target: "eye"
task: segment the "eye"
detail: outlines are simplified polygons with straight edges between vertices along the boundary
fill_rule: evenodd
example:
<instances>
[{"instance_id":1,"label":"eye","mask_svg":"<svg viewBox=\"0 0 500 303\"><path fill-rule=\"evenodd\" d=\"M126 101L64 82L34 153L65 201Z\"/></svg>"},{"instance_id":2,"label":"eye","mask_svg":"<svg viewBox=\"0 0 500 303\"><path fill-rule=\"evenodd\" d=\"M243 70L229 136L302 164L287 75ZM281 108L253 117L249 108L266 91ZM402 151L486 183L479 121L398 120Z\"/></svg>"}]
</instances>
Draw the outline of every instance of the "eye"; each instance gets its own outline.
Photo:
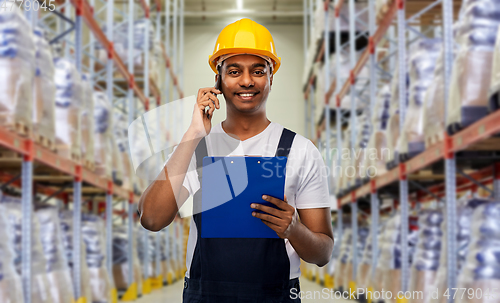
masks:
<instances>
[{"instance_id":1,"label":"eye","mask_svg":"<svg viewBox=\"0 0 500 303\"><path fill-rule=\"evenodd\" d=\"M258 70L254 72L258 74L260 75L264 75L266 73L262 70Z\"/></svg>"},{"instance_id":2,"label":"eye","mask_svg":"<svg viewBox=\"0 0 500 303\"><path fill-rule=\"evenodd\" d=\"M233 75L237 74L239 72L235 70L232 70L228 72L228 74Z\"/></svg>"}]
</instances>

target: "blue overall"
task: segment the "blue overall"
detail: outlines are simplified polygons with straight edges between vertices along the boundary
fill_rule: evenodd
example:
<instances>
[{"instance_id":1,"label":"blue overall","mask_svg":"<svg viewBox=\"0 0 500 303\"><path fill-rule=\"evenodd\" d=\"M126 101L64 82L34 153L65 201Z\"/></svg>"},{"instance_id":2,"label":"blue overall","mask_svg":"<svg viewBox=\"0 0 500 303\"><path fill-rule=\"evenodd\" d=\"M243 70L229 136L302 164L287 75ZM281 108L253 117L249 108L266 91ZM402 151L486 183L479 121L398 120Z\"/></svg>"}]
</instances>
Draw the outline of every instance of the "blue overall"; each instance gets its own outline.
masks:
<instances>
[{"instance_id":1,"label":"blue overall","mask_svg":"<svg viewBox=\"0 0 500 303\"><path fill-rule=\"evenodd\" d=\"M301 302L297 295L300 291L298 278L290 279L290 262L286 249L284 239L252 238L201 238L201 222L203 214L199 211L201 207L201 187L194 195L193 199L194 221L198 230L197 239L189 274L190 278L185 278L183 296L183 303L248 303L252 302L265 303L284 303ZM275 156L287 157L296 133L284 128ZM202 162L203 157L207 155L206 141L202 138L195 152L198 165ZM202 169L198 167L198 177L201 185Z\"/></svg>"}]
</instances>

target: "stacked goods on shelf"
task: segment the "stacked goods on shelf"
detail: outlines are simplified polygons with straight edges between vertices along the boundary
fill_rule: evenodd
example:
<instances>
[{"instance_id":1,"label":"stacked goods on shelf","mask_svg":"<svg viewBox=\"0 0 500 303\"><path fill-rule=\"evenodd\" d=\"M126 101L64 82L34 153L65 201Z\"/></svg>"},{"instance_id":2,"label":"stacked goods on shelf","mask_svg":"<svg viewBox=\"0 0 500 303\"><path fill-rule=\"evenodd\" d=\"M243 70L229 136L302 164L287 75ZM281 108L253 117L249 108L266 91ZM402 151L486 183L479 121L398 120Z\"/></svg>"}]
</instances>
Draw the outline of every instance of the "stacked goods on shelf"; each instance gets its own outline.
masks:
<instances>
[{"instance_id":1,"label":"stacked goods on shelf","mask_svg":"<svg viewBox=\"0 0 500 303\"><path fill-rule=\"evenodd\" d=\"M187 220L184 219L179 216L178 221L179 231L178 235L179 247L179 266L180 270L179 277L180 279L184 275L186 267L186 261L185 263L186 258L187 246L187 238L189 230L189 228L187 228L187 232L185 226L186 225L184 225Z\"/></svg>"},{"instance_id":2,"label":"stacked goods on shelf","mask_svg":"<svg viewBox=\"0 0 500 303\"><path fill-rule=\"evenodd\" d=\"M0 204L0 279L0 302L9 303L24 303L23 298L21 278L20 274L16 271L15 264L15 258L17 257L14 250L13 241L12 237L15 233L10 232L9 227L8 214L3 205Z\"/></svg>"},{"instance_id":3,"label":"stacked goods on shelf","mask_svg":"<svg viewBox=\"0 0 500 303\"><path fill-rule=\"evenodd\" d=\"M141 263L141 268L143 268L145 272L144 273L144 278L146 279L154 277L155 268L156 252L155 239L152 233L147 230L141 226L138 226L136 230L138 237L138 244L137 248L139 259ZM144 261L146 257L146 253L148 258L148 263L144 265ZM146 238L148 236L147 246L145 248Z\"/></svg>"},{"instance_id":4,"label":"stacked goods on shelf","mask_svg":"<svg viewBox=\"0 0 500 303\"><path fill-rule=\"evenodd\" d=\"M345 227L343 233L342 240L340 244L340 252L339 257L337 261L334 279L334 285L336 289L343 290L347 289L349 285L344 285L344 275L346 274L347 260L351 252L352 246L352 231L350 227Z\"/></svg>"},{"instance_id":5,"label":"stacked goods on shelf","mask_svg":"<svg viewBox=\"0 0 500 303\"><path fill-rule=\"evenodd\" d=\"M336 188L337 188L339 192L343 192L347 189L348 185L348 177L346 176L348 172L348 167L350 164L350 152L348 153L348 157L344 156L344 151L350 151L350 136L351 131L350 130L351 127L349 123L346 128L341 132L342 148L340 162L340 170L339 175L337 178L337 184Z\"/></svg>"},{"instance_id":6,"label":"stacked goods on shelf","mask_svg":"<svg viewBox=\"0 0 500 303\"><path fill-rule=\"evenodd\" d=\"M436 275L439 265L440 252L442 245L442 238L443 232L441 226L443 219L443 213L439 210L426 209L419 212L419 223L418 240L414 258L411 270L409 289L412 293L422 292L424 296L415 296L409 299L411 303L430 303L432 291L435 284Z\"/></svg>"},{"instance_id":7,"label":"stacked goods on shelf","mask_svg":"<svg viewBox=\"0 0 500 303\"><path fill-rule=\"evenodd\" d=\"M387 298L386 303L395 303L395 294L401 290L401 239L401 216L399 211L394 216L389 219L383 235L380 241L380 252L377 271L380 275L379 278L381 281L381 288L392 293L393 295L392 299ZM412 228L408 234L409 255L410 263L413 255L413 248L417 239L417 234Z\"/></svg>"},{"instance_id":8,"label":"stacked goods on shelf","mask_svg":"<svg viewBox=\"0 0 500 303\"><path fill-rule=\"evenodd\" d=\"M372 238L374 235L371 227L369 233L365 241L366 243L363 250L362 254L362 258L360 259L357 271L357 282L356 287L366 289L371 287L375 290L382 290L380 289L373 288L379 285L378 273L375 270L374 280L372 280L372 265L373 255ZM377 237L378 244L383 234L385 225L383 221L379 222L378 231L375 236ZM380 253L380 249L378 249L376 258L377 260Z\"/></svg>"},{"instance_id":9,"label":"stacked goods on shelf","mask_svg":"<svg viewBox=\"0 0 500 303\"><path fill-rule=\"evenodd\" d=\"M339 172L334 169L339 166L338 159L337 148L336 137L332 136L331 140L330 141L330 165L329 170L331 173L329 177L329 187L332 193L336 193L336 184L338 176L337 173ZM320 140L320 141L322 145L320 149L319 149L322 156L322 158L326 166L326 156L327 152L326 145L326 141L327 140L323 141ZM335 199L333 198L331 193L330 195L332 200Z\"/></svg>"},{"instance_id":10,"label":"stacked goods on shelf","mask_svg":"<svg viewBox=\"0 0 500 303\"><path fill-rule=\"evenodd\" d=\"M399 108L399 69L397 69L394 74L391 84L391 99L390 104L389 117L386 131L387 145L390 152L389 154L389 158L386 164L387 169L389 170L397 166L399 162L399 156L397 152L397 148L400 137L400 128L399 123L400 119ZM408 73L405 78L406 80L406 105L408 105L409 87L408 88L409 80Z\"/></svg>"},{"instance_id":11,"label":"stacked goods on shelf","mask_svg":"<svg viewBox=\"0 0 500 303\"><path fill-rule=\"evenodd\" d=\"M372 277L368 277L365 283L366 284L370 287L371 286L372 287L374 291L382 291L383 287L383 280L381 279L382 275L382 268L377 265L379 264L377 264L374 271L374 275ZM385 221L380 221L379 229L379 233L377 237L378 248L377 253L376 260L380 260L381 251L380 247L381 247L382 240L386 232L387 221L383 220Z\"/></svg>"},{"instance_id":12,"label":"stacked goods on shelf","mask_svg":"<svg viewBox=\"0 0 500 303\"><path fill-rule=\"evenodd\" d=\"M394 2L394 0L376 0L375 5L376 16L377 24L381 22L384 18L384 17L389 10L391 6Z\"/></svg>"},{"instance_id":13,"label":"stacked goods on shelf","mask_svg":"<svg viewBox=\"0 0 500 303\"><path fill-rule=\"evenodd\" d=\"M334 288L333 281L333 277L336 269L335 266L339 257L340 250L339 249L339 245L334 244L334 246L331 258L329 262L325 267L326 267L325 272L325 286L330 288ZM334 243L339 243L338 233L339 233L336 226L334 225L333 227Z\"/></svg>"},{"instance_id":14,"label":"stacked goods on shelf","mask_svg":"<svg viewBox=\"0 0 500 303\"><path fill-rule=\"evenodd\" d=\"M72 61L62 58L54 58L55 70L55 76L54 76L56 88L55 108L56 126L56 146L58 154L70 159L77 160L81 160L81 111L83 95L83 90L81 76L78 72L75 65Z\"/></svg>"},{"instance_id":15,"label":"stacked goods on shelf","mask_svg":"<svg viewBox=\"0 0 500 303\"><path fill-rule=\"evenodd\" d=\"M163 55L163 49L160 41L153 41L153 51L151 61L151 66L152 68L150 72L150 77L152 81L158 85L160 92L164 92L165 86L165 73L166 63L165 59Z\"/></svg>"},{"instance_id":16,"label":"stacked goods on shelf","mask_svg":"<svg viewBox=\"0 0 500 303\"><path fill-rule=\"evenodd\" d=\"M31 232L32 237L31 242L31 275L32 279L31 292L31 302L36 303L52 303L49 280L47 276L46 263L40 238L39 230L40 226L36 216L32 213ZM7 219L6 223L7 227L7 233L11 236L7 239L10 241L10 246L14 248L14 262L17 273L21 276L22 270L22 217L23 219L21 200L20 198L3 195L1 198L1 203L6 215Z\"/></svg>"},{"instance_id":17,"label":"stacked goods on shelf","mask_svg":"<svg viewBox=\"0 0 500 303\"><path fill-rule=\"evenodd\" d=\"M307 51L305 63L304 73L302 79L302 85L305 89L309 83L310 78L314 62L316 55L317 45L314 44L316 43L310 43Z\"/></svg>"},{"instance_id":18,"label":"stacked goods on shelf","mask_svg":"<svg viewBox=\"0 0 500 303\"><path fill-rule=\"evenodd\" d=\"M26 30L31 27L23 14L16 6L14 10L3 11L0 17L0 57L1 81L4 85L0 85L0 125L16 130L20 135L30 136L32 129L32 89L35 73L35 49L33 36L30 30Z\"/></svg>"},{"instance_id":19,"label":"stacked goods on shelf","mask_svg":"<svg viewBox=\"0 0 500 303\"><path fill-rule=\"evenodd\" d=\"M126 227L122 226L113 226L113 276L116 288L120 291L126 291L133 282L137 284L137 290L138 294L142 294L142 286L143 282L138 254L137 253L137 235L134 233L131 240L128 236ZM132 241L132 247L133 281L129 281L128 254L128 245L129 241Z\"/></svg>"},{"instance_id":20,"label":"stacked goods on shelf","mask_svg":"<svg viewBox=\"0 0 500 303\"><path fill-rule=\"evenodd\" d=\"M172 225L173 233L173 264L174 274L176 279L179 279L179 274L181 266L181 264L179 261L181 257L180 255L179 238L180 233L179 232L178 222L177 218L172 222L173 226Z\"/></svg>"},{"instance_id":21,"label":"stacked goods on shelf","mask_svg":"<svg viewBox=\"0 0 500 303\"><path fill-rule=\"evenodd\" d=\"M342 81L337 85L343 85L344 81L347 80L351 70L351 65L350 56L348 52L340 52L340 54L334 53L330 58L330 79L335 79L336 69L336 62L337 58L339 59L340 69L340 74L343 75L340 79ZM367 90L362 88L366 86L369 78L369 71L367 67L363 66L358 74L357 79L355 85L357 93L361 92L366 97L365 100L369 100L366 94ZM351 110L350 94L348 93L342 98L340 106L342 109ZM336 105L336 98L335 94L332 94L330 100L331 106ZM355 53L355 57L356 63L361 56L363 52L359 51ZM356 108L357 109L363 108L363 104L357 100ZM362 100L359 98L355 99L358 100Z\"/></svg>"},{"instance_id":22,"label":"stacked goods on shelf","mask_svg":"<svg viewBox=\"0 0 500 303\"><path fill-rule=\"evenodd\" d=\"M93 113L95 121L94 136L94 140L95 172L100 175L108 177L112 177L114 183L120 186L123 184L124 166L122 155L115 137L117 129L114 123L113 110L112 104L105 93L97 91L94 91L94 104Z\"/></svg>"},{"instance_id":23,"label":"stacked goods on shelf","mask_svg":"<svg viewBox=\"0 0 500 303\"><path fill-rule=\"evenodd\" d=\"M372 116L372 131L370 140L368 144L368 151L367 167L370 167L369 174L378 176L384 174L386 171L386 166L385 164L387 159L384 159L387 149L386 129L389 116L389 109L391 97L389 85L385 84L381 88L378 93L377 99Z\"/></svg>"},{"instance_id":24,"label":"stacked goods on shelf","mask_svg":"<svg viewBox=\"0 0 500 303\"><path fill-rule=\"evenodd\" d=\"M112 146L111 148L112 122L111 118L112 112L112 107L105 93L97 91L94 91L93 95L94 97L94 110L93 110L95 122L95 130L93 138L94 142L94 150L95 170L96 174L108 177L111 177L112 173Z\"/></svg>"},{"instance_id":25,"label":"stacked goods on shelf","mask_svg":"<svg viewBox=\"0 0 500 303\"><path fill-rule=\"evenodd\" d=\"M400 214L398 213L388 220L384 235L383 235L379 244L380 251L377 272L380 272L381 288L394 294L400 289L401 274L400 270L401 266L401 262L400 236ZM385 300L392 303L395 301Z\"/></svg>"},{"instance_id":26,"label":"stacked goods on shelf","mask_svg":"<svg viewBox=\"0 0 500 303\"><path fill-rule=\"evenodd\" d=\"M110 143L112 155L112 178L115 184L120 186L123 184L124 168L124 164L122 156L122 153L119 148L116 138L114 130L116 129L113 119L113 115L114 114L110 113L111 127L112 125L113 129L109 131L110 135Z\"/></svg>"},{"instance_id":27,"label":"stacked goods on shelf","mask_svg":"<svg viewBox=\"0 0 500 303\"><path fill-rule=\"evenodd\" d=\"M63 210L59 211L60 225L63 237L63 246L65 253L67 257L67 261L71 272L71 277L74 278L74 258L73 235L73 212L68 210ZM85 243L82 238L80 242L81 248L80 258L81 282L81 297L85 298L86 302L92 302L92 291L89 279L90 275L88 266L86 260L86 247ZM73 286L75 282L72 278Z\"/></svg>"},{"instance_id":28,"label":"stacked goods on shelf","mask_svg":"<svg viewBox=\"0 0 500 303\"><path fill-rule=\"evenodd\" d=\"M320 117L322 116L325 102L325 96L324 91L325 87L324 70L325 65L320 62L316 62L313 66L313 74L316 75L316 78L314 90L314 110L313 108L314 114L314 120L315 122L319 121Z\"/></svg>"},{"instance_id":29,"label":"stacked goods on shelf","mask_svg":"<svg viewBox=\"0 0 500 303\"><path fill-rule=\"evenodd\" d=\"M498 286L500 283L500 222L498 219L500 216L500 202L494 201L477 207L473 214L471 228L471 238L467 256L458 280L458 287L467 289L468 293L457 300L459 303L480 302L496 303L500 301L498 294ZM473 289L475 294L471 294L468 289ZM480 295L478 289L483 290Z\"/></svg>"},{"instance_id":30,"label":"stacked goods on shelf","mask_svg":"<svg viewBox=\"0 0 500 303\"><path fill-rule=\"evenodd\" d=\"M168 254L166 250L167 248L166 238L166 234L167 230L166 229L162 229L158 234L159 238L159 250L157 253L159 254L160 264L160 271L157 275L161 275L163 280L162 283L166 285L167 280L168 270Z\"/></svg>"},{"instance_id":31,"label":"stacked goods on shelf","mask_svg":"<svg viewBox=\"0 0 500 303\"><path fill-rule=\"evenodd\" d=\"M118 152L122 162L123 170L123 182L122 186L129 190L133 189L133 179L134 175L131 160L130 162L128 139L127 118L122 114L118 112L114 112L114 134L117 146L118 146Z\"/></svg>"},{"instance_id":32,"label":"stacked goods on shelf","mask_svg":"<svg viewBox=\"0 0 500 303\"><path fill-rule=\"evenodd\" d=\"M366 244L366 240L368 236L369 232L368 228L363 226L359 226L358 229L357 254L357 258L358 262L362 259L363 255L364 248ZM353 265L352 261L353 257L353 253L349 253L347 259L345 270L343 278L344 278L344 283L343 281L344 288L351 288L351 282L354 282L353 275ZM352 246L352 241L348 244ZM355 289L352 290L355 291ZM357 272L357 267L356 270Z\"/></svg>"},{"instance_id":33,"label":"stacked goods on shelf","mask_svg":"<svg viewBox=\"0 0 500 303\"><path fill-rule=\"evenodd\" d=\"M371 268L373 251L372 248L372 243L373 231L371 228L366 239L366 244L362 252L362 257L358 260L360 260L358 266L356 275L357 279L356 284L357 288L362 288L364 289L370 287ZM375 235L376 236L379 234Z\"/></svg>"},{"instance_id":34,"label":"stacked goods on shelf","mask_svg":"<svg viewBox=\"0 0 500 303\"><path fill-rule=\"evenodd\" d=\"M343 133L342 140L342 147L340 165L340 170L338 178L339 182L337 187L340 190L347 190L360 183L360 178L364 179L367 175L366 165L368 156L366 148L370 138L370 127L367 123L363 123L360 121L366 121L366 115L364 112L356 118L357 121L362 123L356 123L357 127L355 129L356 133L354 145L352 147L351 134L351 125L349 124Z\"/></svg>"},{"instance_id":35,"label":"stacked goods on shelf","mask_svg":"<svg viewBox=\"0 0 500 303\"><path fill-rule=\"evenodd\" d=\"M500 26L497 33L497 38L495 46L494 54L491 77L491 83L489 93L489 100L490 110L495 110L500 108Z\"/></svg>"},{"instance_id":36,"label":"stacked goods on shelf","mask_svg":"<svg viewBox=\"0 0 500 303\"><path fill-rule=\"evenodd\" d=\"M174 242L175 240L175 261L176 275L178 279L182 278L183 271L182 273L182 271L184 267L185 259L183 259L183 249L182 224L182 220L180 216L176 216L174 228L175 228L175 234L174 232L175 237Z\"/></svg>"},{"instance_id":37,"label":"stacked goods on shelf","mask_svg":"<svg viewBox=\"0 0 500 303\"><path fill-rule=\"evenodd\" d=\"M173 250L174 246L173 241L174 240L173 235L173 229L172 225L168 225L165 230L166 236L165 240L166 250L166 258L167 256L166 265L166 271L165 275L167 283L171 284L175 277L174 256Z\"/></svg>"},{"instance_id":38,"label":"stacked goods on shelf","mask_svg":"<svg viewBox=\"0 0 500 303\"><path fill-rule=\"evenodd\" d=\"M82 100L83 102L81 110L81 150L83 161L84 166L94 171L95 166L94 159L94 142L93 138L94 132L94 100L92 84L89 74L82 74L82 80L83 96Z\"/></svg>"},{"instance_id":39,"label":"stacked goods on shelf","mask_svg":"<svg viewBox=\"0 0 500 303\"><path fill-rule=\"evenodd\" d=\"M183 271L186 271L187 269L185 259L186 261L187 255L187 247L189 236L190 225L191 221L189 219L185 218L182 219L182 220L183 244L182 248L183 250L183 254L182 263Z\"/></svg>"},{"instance_id":40,"label":"stacked goods on shelf","mask_svg":"<svg viewBox=\"0 0 500 303\"><path fill-rule=\"evenodd\" d=\"M456 226L457 248L457 267L458 273L460 273L464 264L471 240L471 223L473 212L479 206L488 203L488 200L473 198L467 194L457 201L457 217ZM447 287L447 243L447 234L444 233L438 271L437 270L436 281L433 288L438 290L437 295L433 296L431 303L446 303L449 299L443 295ZM440 229L445 230L446 226L446 218L445 216Z\"/></svg>"},{"instance_id":41,"label":"stacked goods on shelf","mask_svg":"<svg viewBox=\"0 0 500 303\"><path fill-rule=\"evenodd\" d=\"M366 114L362 113L358 118L359 123L357 128L358 134L355 149L354 147L354 152L351 156L353 159L353 164L356 172L355 176L356 184L360 184L364 180L368 179L367 163L368 153L367 149L370 138L370 133L371 127L368 121L369 120Z\"/></svg>"},{"instance_id":42,"label":"stacked goods on shelf","mask_svg":"<svg viewBox=\"0 0 500 303\"><path fill-rule=\"evenodd\" d=\"M477 121L488 114L488 93L490 88L494 48L500 20L500 0L482 0L476 1L468 0L463 3L460 24L456 39L459 48L454 62L449 93L447 123L447 132L453 134Z\"/></svg>"},{"instance_id":43,"label":"stacked goods on shelf","mask_svg":"<svg viewBox=\"0 0 500 303\"><path fill-rule=\"evenodd\" d=\"M55 150L55 104L54 104L56 88L54 80L54 74L55 72L52 53L49 43L44 37L41 29L34 29L34 40L36 55L35 61L36 69L33 88L33 133L35 141L52 150Z\"/></svg>"},{"instance_id":44,"label":"stacked goods on shelf","mask_svg":"<svg viewBox=\"0 0 500 303\"><path fill-rule=\"evenodd\" d=\"M106 253L106 244L105 225L103 219L96 215L86 214L82 214L82 237L85 243L86 249L86 261L89 272L89 279L92 292L92 303L104 303L112 301L111 292L114 287L112 280L106 267L106 259L109 257Z\"/></svg>"},{"instance_id":45,"label":"stacked goods on shelf","mask_svg":"<svg viewBox=\"0 0 500 303\"><path fill-rule=\"evenodd\" d=\"M142 75L144 71L144 60L145 62L144 54L146 31L146 24L150 20L142 18L144 19L138 19L133 22L133 42L132 40L133 47L132 51L133 55L134 71L134 75ZM124 22L114 27L113 34L113 47L118 56L119 56L126 65L128 64L128 22ZM106 62L108 58L107 50L103 49L101 45L96 43L97 57L101 62ZM154 34L154 27L150 22L149 27L149 52L151 52L153 48ZM106 67L98 63L96 66L96 71ZM149 64L150 71L152 69L152 62L150 59ZM103 29L104 34L108 31L105 25ZM122 77L117 71L114 76Z\"/></svg>"},{"instance_id":46,"label":"stacked goods on shelf","mask_svg":"<svg viewBox=\"0 0 500 303\"><path fill-rule=\"evenodd\" d=\"M403 129L398 143L397 150L401 161L405 161L422 152L425 148L423 121L425 94L428 88L434 80L433 77L437 58L441 49L442 44L440 39L420 39L415 46L412 47L412 52L409 58L409 76L410 80L409 93L409 105L406 111L405 119Z\"/></svg>"},{"instance_id":47,"label":"stacked goods on shelf","mask_svg":"<svg viewBox=\"0 0 500 303\"><path fill-rule=\"evenodd\" d=\"M362 48L367 42L365 37L359 34L368 30L368 17L367 2L363 1L355 2L355 11L357 15L357 22L355 22L356 40L356 49ZM316 9L314 13L313 35L311 41L317 41L322 40L324 36L325 26L325 17L324 0L317 0ZM345 1L340 10L340 25L339 29L341 33L341 44L348 40L349 34L349 22L348 18L349 14L349 4ZM335 10L330 8L328 17L329 25L327 31L332 32L336 31L335 24ZM335 47L334 35L330 33L330 49L334 51Z\"/></svg>"},{"instance_id":48,"label":"stacked goods on shelf","mask_svg":"<svg viewBox=\"0 0 500 303\"><path fill-rule=\"evenodd\" d=\"M58 210L56 207L47 205L36 206L36 216L40 224L40 237L46 262L47 277L49 282L51 295L53 303L63 303L70 302L74 299L73 287L66 255L63 246L63 238Z\"/></svg>"},{"instance_id":49,"label":"stacked goods on shelf","mask_svg":"<svg viewBox=\"0 0 500 303\"><path fill-rule=\"evenodd\" d=\"M424 132L425 148L428 148L438 142L442 141L445 130L445 120L444 107L445 103L444 98L444 76L443 49L441 46L440 54L436 60L435 64L434 73L432 77L433 80L428 87L424 97L424 101L422 119L423 128Z\"/></svg>"}]
</instances>

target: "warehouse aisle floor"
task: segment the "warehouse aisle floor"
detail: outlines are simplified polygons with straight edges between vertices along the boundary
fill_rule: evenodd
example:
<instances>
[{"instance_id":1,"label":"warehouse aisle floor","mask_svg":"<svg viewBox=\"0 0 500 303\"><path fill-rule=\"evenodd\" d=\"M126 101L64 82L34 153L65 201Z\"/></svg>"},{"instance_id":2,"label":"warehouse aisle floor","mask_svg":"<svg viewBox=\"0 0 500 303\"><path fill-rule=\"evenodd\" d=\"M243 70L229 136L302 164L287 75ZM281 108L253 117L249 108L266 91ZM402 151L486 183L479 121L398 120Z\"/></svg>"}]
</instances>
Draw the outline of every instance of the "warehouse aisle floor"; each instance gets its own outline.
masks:
<instances>
[{"instance_id":1,"label":"warehouse aisle floor","mask_svg":"<svg viewBox=\"0 0 500 303\"><path fill-rule=\"evenodd\" d=\"M134 302L141 303L181 303L182 299L183 281L179 280L171 285L165 287L160 290L154 291L150 294L137 300ZM301 285L301 289L304 293L304 297L309 291L310 296L313 296L315 290L317 295L316 299L305 299L307 298L302 299L302 303L324 302L347 303L352 303L353 301L344 300L324 299L319 298L323 288L322 286L308 280L302 277L300 280Z\"/></svg>"}]
</instances>

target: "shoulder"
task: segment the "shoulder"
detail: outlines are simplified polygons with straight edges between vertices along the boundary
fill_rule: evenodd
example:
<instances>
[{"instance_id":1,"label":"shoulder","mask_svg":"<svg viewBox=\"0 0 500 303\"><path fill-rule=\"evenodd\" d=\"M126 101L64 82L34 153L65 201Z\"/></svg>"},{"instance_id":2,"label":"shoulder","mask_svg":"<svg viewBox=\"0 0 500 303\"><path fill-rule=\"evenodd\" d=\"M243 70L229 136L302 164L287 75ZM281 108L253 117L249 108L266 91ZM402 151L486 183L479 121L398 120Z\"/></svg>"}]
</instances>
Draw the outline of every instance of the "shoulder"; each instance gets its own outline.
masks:
<instances>
[{"instance_id":1,"label":"shoulder","mask_svg":"<svg viewBox=\"0 0 500 303\"><path fill-rule=\"evenodd\" d=\"M307 159L314 160L321 159L321 155L319 151L316 146L312 142L312 141L305 137L297 133L295 133L289 156L289 159L296 163L306 161ZM282 131L285 127L277 123L276 123L274 131L281 136ZM287 128L292 131L294 130Z\"/></svg>"}]
</instances>

